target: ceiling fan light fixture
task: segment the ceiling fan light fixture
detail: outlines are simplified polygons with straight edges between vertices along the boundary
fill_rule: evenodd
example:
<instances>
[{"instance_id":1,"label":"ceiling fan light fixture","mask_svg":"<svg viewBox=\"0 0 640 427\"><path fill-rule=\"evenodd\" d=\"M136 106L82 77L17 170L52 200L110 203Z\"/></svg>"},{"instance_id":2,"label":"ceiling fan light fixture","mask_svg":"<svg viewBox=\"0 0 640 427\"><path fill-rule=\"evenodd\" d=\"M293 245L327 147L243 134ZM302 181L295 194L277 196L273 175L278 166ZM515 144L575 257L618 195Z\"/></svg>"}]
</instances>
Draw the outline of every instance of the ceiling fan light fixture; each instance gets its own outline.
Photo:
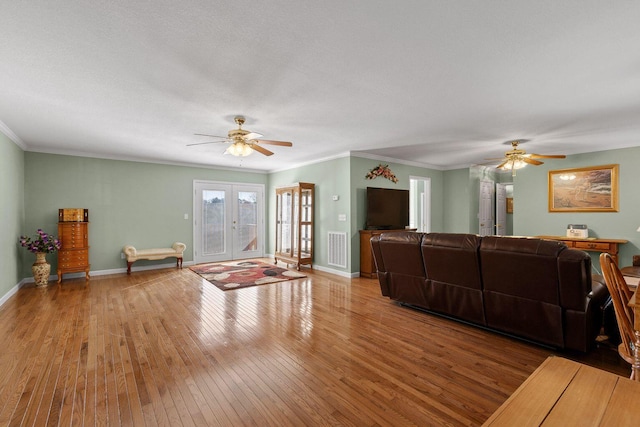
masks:
<instances>
[{"instance_id":1,"label":"ceiling fan light fixture","mask_svg":"<svg viewBox=\"0 0 640 427\"><path fill-rule=\"evenodd\" d=\"M503 170L516 170L524 168L526 164L523 160L517 159L515 160L511 160L505 163L501 168Z\"/></svg>"},{"instance_id":2,"label":"ceiling fan light fixture","mask_svg":"<svg viewBox=\"0 0 640 427\"><path fill-rule=\"evenodd\" d=\"M247 156L251 154L253 150L249 145L241 141L236 141L225 150L225 154L230 154L234 156L241 157Z\"/></svg>"}]
</instances>

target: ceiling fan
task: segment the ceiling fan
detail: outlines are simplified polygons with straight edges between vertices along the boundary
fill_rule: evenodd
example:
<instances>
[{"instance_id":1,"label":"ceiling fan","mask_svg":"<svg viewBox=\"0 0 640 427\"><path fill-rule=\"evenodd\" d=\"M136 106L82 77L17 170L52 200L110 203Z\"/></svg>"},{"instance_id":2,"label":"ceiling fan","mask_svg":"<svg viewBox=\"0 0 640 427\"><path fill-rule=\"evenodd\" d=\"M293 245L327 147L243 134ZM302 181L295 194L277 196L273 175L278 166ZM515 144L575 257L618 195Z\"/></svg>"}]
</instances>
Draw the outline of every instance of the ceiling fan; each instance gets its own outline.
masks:
<instances>
[{"instance_id":1,"label":"ceiling fan","mask_svg":"<svg viewBox=\"0 0 640 427\"><path fill-rule=\"evenodd\" d=\"M512 171L512 176L515 176L516 172L515 171L524 167L528 164L534 165L536 166L545 163L536 159L562 159L566 157L565 155L551 155L535 154L533 153L527 154L525 150L519 149L518 144L523 140L516 140L511 141L512 149L506 152L503 158L491 159L486 160L501 160L501 163L495 168L499 169Z\"/></svg>"},{"instance_id":2,"label":"ceiling fan","mask_svg":"<svg viewBox=\"0 0 640 427\"><path fill-rule=\"evenodd\" d=\"M262 135L248 130L242 129L242 125L246 122L244 116L237 116L233 119L239 128L228 131L228 137L196 133L195 135L202 136L206 136L221 139L217 141L211 141L199 143L187 144L187 146L192 146L216 143L232 143L226 150L224 154L230 154L236 156L249 156L254 150L264 155L269 156L273 155L273 152L261 146L260 144L291 147L294 145L290 142L270 140L260 139Z\"/></svg>"}]
</instances>

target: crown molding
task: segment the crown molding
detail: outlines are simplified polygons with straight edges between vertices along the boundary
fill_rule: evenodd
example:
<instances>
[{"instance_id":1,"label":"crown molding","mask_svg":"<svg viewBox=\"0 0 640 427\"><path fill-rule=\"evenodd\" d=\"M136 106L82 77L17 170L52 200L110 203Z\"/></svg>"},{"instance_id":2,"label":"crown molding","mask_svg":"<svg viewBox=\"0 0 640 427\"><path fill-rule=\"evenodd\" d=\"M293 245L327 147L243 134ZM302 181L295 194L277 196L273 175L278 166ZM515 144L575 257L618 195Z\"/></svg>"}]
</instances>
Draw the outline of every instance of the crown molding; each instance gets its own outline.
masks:
<instances>
[{"instance_id":1,"label":"crown molding","mask_svg":"<svg viewBox=\"0 0 640 427\"><path fill-rule=\"evenodd\" d=\"M24 151L28 150L27 149L26 145L5 123L0 120L0 132L1 132L5 135L17 145Z\"/></svg>"},{"instance_id":2,"label":"crown molding","mask_svg":"<svg viewBox=\"0 0 640 427\"><path fill-rule=\"evenodd\" d=\"M384 156L381 156L364 152L353 151L350 152L351 156L381 161L387 162L391 162L404 165L417 167L438 170L447 170L444 167L420 162L411 161Z\"/></svg>"}]
</instances>

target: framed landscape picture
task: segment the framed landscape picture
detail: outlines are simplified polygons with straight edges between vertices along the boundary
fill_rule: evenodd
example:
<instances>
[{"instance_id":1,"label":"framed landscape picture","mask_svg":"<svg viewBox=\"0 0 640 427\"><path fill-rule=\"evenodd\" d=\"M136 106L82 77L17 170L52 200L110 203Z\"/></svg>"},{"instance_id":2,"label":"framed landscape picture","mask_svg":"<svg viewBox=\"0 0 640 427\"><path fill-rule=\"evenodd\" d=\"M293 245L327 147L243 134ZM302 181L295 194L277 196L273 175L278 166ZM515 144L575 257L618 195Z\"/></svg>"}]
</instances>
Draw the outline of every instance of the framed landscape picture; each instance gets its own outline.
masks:
<instances>
[{"instance_id":1,"label":"framed landscape picture","mask_svg":"<svg viewBox=\"0 0 640 427\"><path fill-rule=\"evenodd\" d=\"M550 171L548 173L548 200L550 212L618 212L618 164L608 165Z\"/></svg>"}]
</instances>

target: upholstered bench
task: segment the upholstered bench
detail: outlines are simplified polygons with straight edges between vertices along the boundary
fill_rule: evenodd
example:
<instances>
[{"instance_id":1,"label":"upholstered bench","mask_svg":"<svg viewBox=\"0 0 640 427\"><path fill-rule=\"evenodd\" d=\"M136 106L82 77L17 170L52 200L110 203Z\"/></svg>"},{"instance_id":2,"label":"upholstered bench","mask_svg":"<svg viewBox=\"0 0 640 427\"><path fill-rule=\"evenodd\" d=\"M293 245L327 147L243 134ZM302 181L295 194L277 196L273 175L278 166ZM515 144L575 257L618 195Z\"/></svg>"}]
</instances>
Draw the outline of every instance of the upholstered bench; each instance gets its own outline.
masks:
<instances>
[{"instance_id":1,"label":"upholstered bench","mask_svg":"<svg viewBox=\"0 0 640 427\"><path fill-rule=\"evenodd\" d=\"M134 247L130 245L126 245L123 249L127 259L127 274L130 274L132 265L135 261L144 259L147 260L159 260L171 257L176 257L176 264L177 268L182 268L183 253L186 248L186 244L179 242L175 242L171 248L162 248L142 249L138 250Z\"/></svg>"}]
</instances>

